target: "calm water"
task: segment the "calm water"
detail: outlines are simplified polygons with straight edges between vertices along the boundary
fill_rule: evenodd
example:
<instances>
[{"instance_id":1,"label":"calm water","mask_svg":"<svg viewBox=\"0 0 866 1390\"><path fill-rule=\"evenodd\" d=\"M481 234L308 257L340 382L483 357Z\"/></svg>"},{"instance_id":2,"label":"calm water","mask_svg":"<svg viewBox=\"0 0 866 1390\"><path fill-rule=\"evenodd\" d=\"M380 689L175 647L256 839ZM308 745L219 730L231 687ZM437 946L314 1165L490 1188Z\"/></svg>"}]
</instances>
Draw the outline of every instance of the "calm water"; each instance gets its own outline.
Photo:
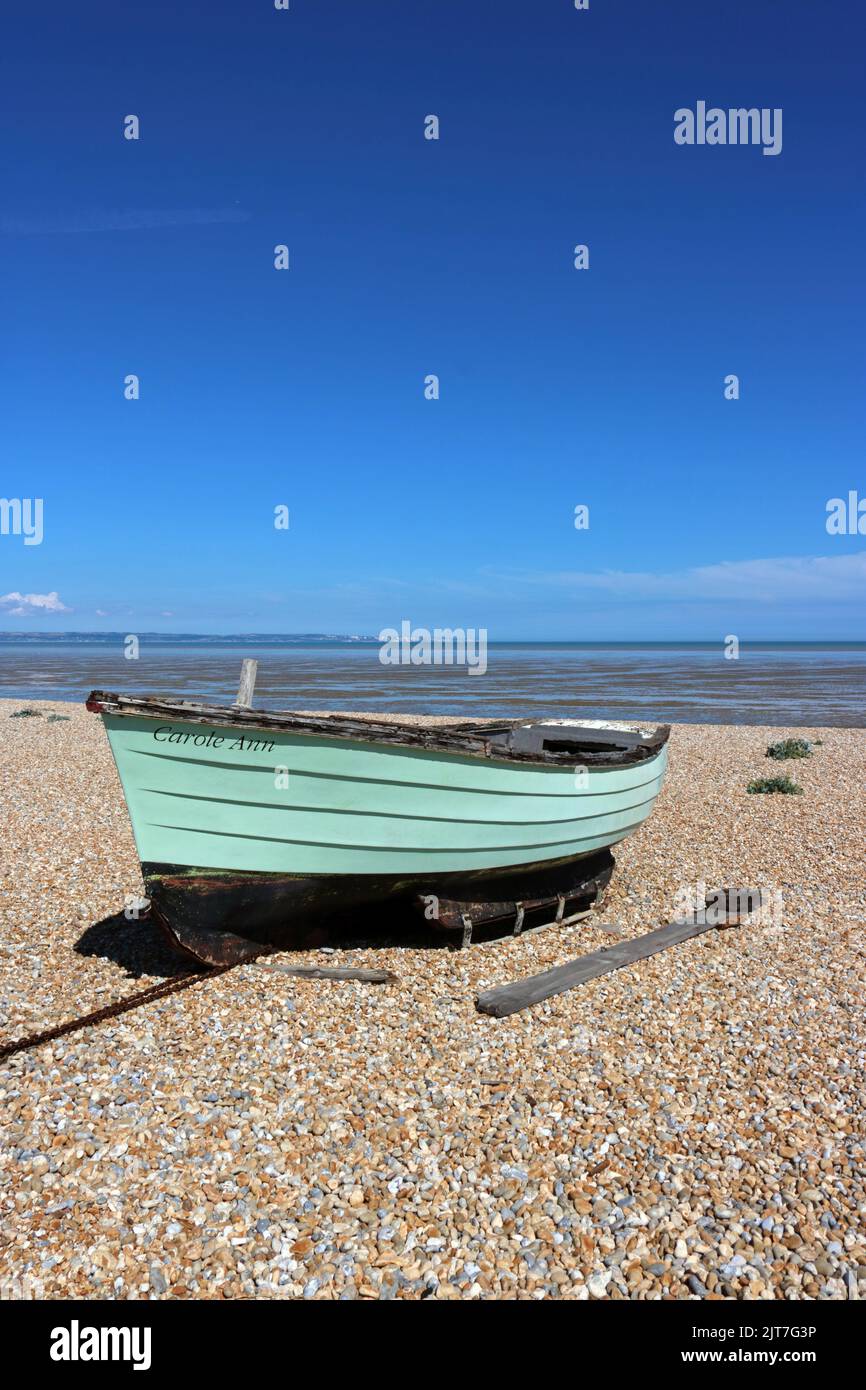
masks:
<instances>
[{"instance_id":1,"label":"calm water","mask_svg":"<svg viewBox=\"0 0 866 1390\"><path fill-rule=\"evenodd\" d=\"M91 641L12 641L0 637L0 698L83 701L92 687L129 693L169 694L226 703L235 697L241 658L248 655L260 661L255 701L263 708L365 709L466 715L540 715L635 718L664 721L796 725L866 726L866 644L772 644L742 647L739 661L725 660L721 644L492 644L488 651L488 670L483 676L448 667L382 666L377 643L289 643L266 639L171 641L142 638L139 660L126 660L120 638Z\"/></svg>"}]
</instances>

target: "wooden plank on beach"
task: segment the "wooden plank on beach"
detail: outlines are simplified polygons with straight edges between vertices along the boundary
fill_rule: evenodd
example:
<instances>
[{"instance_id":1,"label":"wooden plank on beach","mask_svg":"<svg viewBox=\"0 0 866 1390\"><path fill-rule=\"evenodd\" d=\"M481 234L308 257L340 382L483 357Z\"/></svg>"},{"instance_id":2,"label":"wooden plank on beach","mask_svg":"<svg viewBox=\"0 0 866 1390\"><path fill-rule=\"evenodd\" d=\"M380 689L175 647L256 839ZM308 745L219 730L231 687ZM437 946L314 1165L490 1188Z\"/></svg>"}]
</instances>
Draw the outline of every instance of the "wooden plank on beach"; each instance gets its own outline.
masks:
<instances>
[{"instance_id":1,"label":"wooden plank on beach","mask_svg":"<svg viewBox=\"0 0 866 1390\"><path fill-rule=\"evenodd\" d=\"M370 983L389 983L398 978L394 973L384 969L347 967L293 966L284 964L255 962L258 969L309 979L344 980L355 980Z\"/></svg>"},{"instance_id":2,"label":"wooden plank on beach","mask_svg":"<svg viewBox=\"0 0 866 1390\"><path fill-rule=\"evenodd\" d=\"M476 1002L477 1011L496 1017L504 1017L560 994L587 981L649 957L672 946L682 943L714 927L713 923L690 921L686 923L663 926L634 939L593 952L539 974L479 993Z\"/></svg>"}]
</instances>

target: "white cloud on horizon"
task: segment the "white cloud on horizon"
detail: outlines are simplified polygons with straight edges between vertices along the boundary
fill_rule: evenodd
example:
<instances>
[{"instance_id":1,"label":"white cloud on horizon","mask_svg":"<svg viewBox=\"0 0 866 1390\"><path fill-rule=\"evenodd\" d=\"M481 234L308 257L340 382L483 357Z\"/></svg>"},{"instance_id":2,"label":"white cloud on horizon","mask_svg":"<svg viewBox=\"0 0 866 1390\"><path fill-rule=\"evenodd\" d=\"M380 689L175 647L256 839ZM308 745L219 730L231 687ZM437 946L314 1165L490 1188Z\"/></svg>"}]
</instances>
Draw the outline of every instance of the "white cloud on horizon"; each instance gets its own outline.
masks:
<instances>
[{"instance_id":1,"label":"white cloud on horizon","mask_svg":"<svg viewBox=\"0 0 866 1390\"><path fill-rule=\"evenodd\" d=\"M791 557L718 562L714 564L659 573L612 570L595 571L511 572L485 572L500 581L554 589L562 593L602 592L619 599L692 600L746 600L758 602L797 601L833 601L866 600L866 551L837 556Z\"/></svg>"},{"instance_id":2,"label":"white cloud on horizon","mask_svg":"<svg viewBox=\"0 0 866 1390\"><path fill-rule=\"evenodd\" d=\"M0 608L5 609L10 616L29 616L42 613L66 613L74 611L61 603L57 591L53 591L47 594L23 594L13 591L0 597Z\"/></svg>"},{"instance_id":3,"label":"white cloud on horizon","mask_svg":"<svg viewBox=\"0 0 866 1390\"><path fill-rule=\"evenodd\" d=\"M393 619L389 614L395 603L419 621L444 621L440 610L446 601L454 623L461 621L453 606L507 604L514 613L547 615L572 610L573 602L593 598L599 614L615 610L627 618L633 605L706 604L712 602L766 605L826 605L866 602L866 551L829 556L794 556L719 562L660 573L617 570L569 570L549 571L503 570L487 565L460 579L443 575L418 579L381 573L362 580L256 595L252 608L225 607L222 596L214 596L206 625L209 631L218 612L223 630L240 630L238 623L252 631L270 631L274 622L262 621L262 608L304 609L308 603L317 620L292 623L293 630L349 631L377 629ZM71 613L55 590L47 594L24 594L14 591L0 597L0 615L15 617ZM158 610L161 619L175 618L174 610ZM277 626L285 626L286 614L282 614ZM197 630L194 617L190 619L190 630ZM104 610L96 610L97 617L109 616Z\"/></svg>"}]
</instances>

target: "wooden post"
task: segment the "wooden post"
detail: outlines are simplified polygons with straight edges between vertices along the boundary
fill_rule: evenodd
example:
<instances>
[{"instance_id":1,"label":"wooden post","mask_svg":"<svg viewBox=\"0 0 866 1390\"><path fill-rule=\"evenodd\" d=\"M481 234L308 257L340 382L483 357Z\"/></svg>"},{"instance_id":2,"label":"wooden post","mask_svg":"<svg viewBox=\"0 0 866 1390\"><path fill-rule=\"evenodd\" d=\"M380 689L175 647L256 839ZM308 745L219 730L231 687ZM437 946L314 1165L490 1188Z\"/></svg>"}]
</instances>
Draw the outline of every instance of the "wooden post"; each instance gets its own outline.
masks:
<instances>
[{"instance_id":1,"label":"wooden post","mask_svg":"<svg viewBox=\"0 0 866 1390\"><path fill-rule=\"evenodd\" d=\"M234 704L234 708L247 709L251 708L257 672L257 661L252 659L243 659L242 664L240 682L237 696Z\"/></svg>"}]
</instances>

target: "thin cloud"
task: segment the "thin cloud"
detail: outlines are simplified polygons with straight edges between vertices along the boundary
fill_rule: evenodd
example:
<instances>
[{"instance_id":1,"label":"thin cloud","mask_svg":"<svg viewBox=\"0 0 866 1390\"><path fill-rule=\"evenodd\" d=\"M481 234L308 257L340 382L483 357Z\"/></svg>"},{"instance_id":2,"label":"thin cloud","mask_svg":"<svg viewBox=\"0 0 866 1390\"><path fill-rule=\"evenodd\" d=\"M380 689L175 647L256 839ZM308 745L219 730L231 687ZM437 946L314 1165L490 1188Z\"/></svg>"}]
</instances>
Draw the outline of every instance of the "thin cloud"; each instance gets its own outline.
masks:
<instances>
[{"instance_id":1,"label":"thin cloud","mask_svg":"<svg viewBox=\"0 0 866 1390\"><path fill-rule=\"evenodd\" d=\"M215 209L193 209L90 210L52 216L28 218L0 217L0 234L14 236L45 235L60 235L101 232L129 232L240 223L248 221L251 214L239 208Z\"/></svg>"},{"instance_id":2,"label":"thin cloud","mask_svg":"<svg viewBox=\"0 0 866 1390\"><path fill-rule=\"evenodd\" d=\"M53 591L47 594L24 594L14 591L0 597L0 609L5 609L10 616L29 616L46 612L57 613L67 613L73 611L62 603L57 592Z\"/></svg>"},{"instance_id":3,"label":"thin cloud","mask_svg":"<svg viewBox=\"0 0 866 1390\"><path fill-rule=\"evenodd\" d=\"M693 600L700 599L775 601L848 601L866 598L866 555L866 551L838 556L788 557L720 562L715 564L659 573L613 570L498 573L495 577L511 584L565 591L602 593L621 599Z\"/></svg>"}]
</instances>

